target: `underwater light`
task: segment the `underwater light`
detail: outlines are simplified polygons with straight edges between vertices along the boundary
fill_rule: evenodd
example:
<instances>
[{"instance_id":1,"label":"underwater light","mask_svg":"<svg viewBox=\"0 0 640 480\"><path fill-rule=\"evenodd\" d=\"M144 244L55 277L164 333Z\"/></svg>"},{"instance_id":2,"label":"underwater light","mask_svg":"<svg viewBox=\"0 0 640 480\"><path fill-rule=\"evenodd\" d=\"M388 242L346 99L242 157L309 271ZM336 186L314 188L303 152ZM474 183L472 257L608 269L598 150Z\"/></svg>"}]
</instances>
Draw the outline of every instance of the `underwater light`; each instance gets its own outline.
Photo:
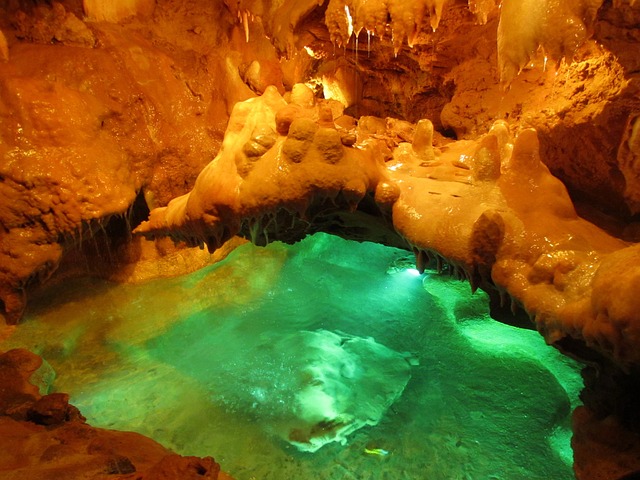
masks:
<instances>
[{"instance_id":1,"label":"underwater light","mask_svg":"<svg viewBox=\"0 0 640 480\"><path fill-rule=\"evenodd\" d=\"M418 479L493 478L497 471L509 472L499 478L572 480L571 417L582 383L579 365L547 345L538 333L490 321L488 297L481 290L472 295L468 284L431 271L419 276L413 253L367 242L361 243L319 233L291 245L274 242L263 248L248 243L235 249L224 261L185 276L133 285L81 279L53 287L39 305L34 302L27 321L8 338L0 340L0 350L19 347L40 351L55 371L54 391L70 392L72 401L93 425L142 433L183 455L212 456L237 480L307 480L311 478L364 478L382 480L394 471L394 478Z\"/></svg>"}]
</instances>

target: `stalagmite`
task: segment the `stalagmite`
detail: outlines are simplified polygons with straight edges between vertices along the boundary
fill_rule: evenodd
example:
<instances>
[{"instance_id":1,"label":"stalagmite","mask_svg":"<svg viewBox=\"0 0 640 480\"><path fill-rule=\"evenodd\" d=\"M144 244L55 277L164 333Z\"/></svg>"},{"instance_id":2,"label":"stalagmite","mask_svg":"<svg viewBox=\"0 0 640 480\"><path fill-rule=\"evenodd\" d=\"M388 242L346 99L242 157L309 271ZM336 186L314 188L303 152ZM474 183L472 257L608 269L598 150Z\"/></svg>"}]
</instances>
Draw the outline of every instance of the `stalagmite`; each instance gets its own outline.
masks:
<instances>
[{"instance_id":1,"label":"stalagmite","mask_svg":"<svg viewBox=\"0 0 640 480\"><path fill-rule=\"evenodd\" d=\"M433 125L431 121L427 119L421 119L418 123L415 130L412 145L413 149L418 156L427 162L435 160L435 153L433 147Z\"/></svg>"},{"instance_id":2,"label":"stalagmite","mask_svg":"<svg viewBox=\"0 0 640 480\"><path fill-rule=\"evenodd\" d=\"M496 135L490 134L482 139L478 148L474 154L474 159L472 167L475 179L482 181L487 180L495 181L500 176L501 162L499 147L499 141Z\"/></svg>"}]
</instances>

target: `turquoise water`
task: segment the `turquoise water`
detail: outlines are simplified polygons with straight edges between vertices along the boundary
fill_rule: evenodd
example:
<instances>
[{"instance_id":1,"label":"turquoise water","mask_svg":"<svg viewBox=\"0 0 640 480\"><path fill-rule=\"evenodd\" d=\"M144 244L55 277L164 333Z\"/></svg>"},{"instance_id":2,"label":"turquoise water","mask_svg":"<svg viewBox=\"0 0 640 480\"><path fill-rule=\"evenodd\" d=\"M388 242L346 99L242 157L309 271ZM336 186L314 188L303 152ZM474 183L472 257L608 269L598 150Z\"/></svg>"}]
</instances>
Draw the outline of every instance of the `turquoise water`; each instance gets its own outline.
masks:
<instances>
[{"instance_id":1,"label":"turquoise water","mask_svg":"<svg viewBox=\"0 0 640 480\"><path fill-rule=\"evenodd\" d=\"M471 295L468 284L429 272L417 276L407 252L370 243L357 243L318 233L293 246L275 243L263 248L245 244L220 263L184 277L154 281L139 285L117 285L98 280L70 282L33 301L26 320L0 347L25 346L42 355L58 373L52 389L67 392L92 425L144 433L183 455L213 456L236 479L573 479L569 421L581 384L578 365L546 345L538 333L505 325L489 319L487 297L481 292ZM314 434L326 443L314 452L301 451Z\"/></svg>"}]
</instances>

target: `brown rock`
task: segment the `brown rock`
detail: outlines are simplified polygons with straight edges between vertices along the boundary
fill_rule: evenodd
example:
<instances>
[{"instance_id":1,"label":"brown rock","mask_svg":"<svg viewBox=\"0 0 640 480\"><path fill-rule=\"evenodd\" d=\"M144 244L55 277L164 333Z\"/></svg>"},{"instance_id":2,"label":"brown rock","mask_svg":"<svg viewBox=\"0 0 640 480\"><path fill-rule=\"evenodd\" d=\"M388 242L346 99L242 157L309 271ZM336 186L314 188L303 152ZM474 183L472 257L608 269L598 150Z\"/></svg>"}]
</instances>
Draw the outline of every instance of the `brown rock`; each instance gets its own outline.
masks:
<instances>
[{"instance_id":1,"label":"brown rock","mask_svg":"<svg viewBox=\"0 0 640 480\"><path fill-rule=\"evenodd\" d=\"M83 421L85 420L77 408L69 404L69 395L64 393L52 393L41 398L34 403L29 409L27 416L27 420L39 425L51 426L60 424L72 420Z\"/></svg>"}]
</instances>

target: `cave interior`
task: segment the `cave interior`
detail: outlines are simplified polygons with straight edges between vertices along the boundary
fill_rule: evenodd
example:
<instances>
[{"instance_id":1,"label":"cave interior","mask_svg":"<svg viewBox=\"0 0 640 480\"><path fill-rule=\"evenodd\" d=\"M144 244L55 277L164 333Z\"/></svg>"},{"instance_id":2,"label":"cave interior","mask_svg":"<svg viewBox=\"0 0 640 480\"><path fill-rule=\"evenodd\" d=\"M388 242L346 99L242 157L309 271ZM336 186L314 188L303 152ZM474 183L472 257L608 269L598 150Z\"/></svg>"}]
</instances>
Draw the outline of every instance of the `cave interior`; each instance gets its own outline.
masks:
<instances>
[{"instance_id":1,"label":"cave interior","mask_svg":"<svg viewBox=\"0 0 640 480\"><path fill-rule=\"evenodd\" d=\"M620 479L640 476L640 59L640 0L7 0L0 4L0 271L0 433L1 478L244 479L261 478L535 478Z\"/></svg>"}]
</instances>

